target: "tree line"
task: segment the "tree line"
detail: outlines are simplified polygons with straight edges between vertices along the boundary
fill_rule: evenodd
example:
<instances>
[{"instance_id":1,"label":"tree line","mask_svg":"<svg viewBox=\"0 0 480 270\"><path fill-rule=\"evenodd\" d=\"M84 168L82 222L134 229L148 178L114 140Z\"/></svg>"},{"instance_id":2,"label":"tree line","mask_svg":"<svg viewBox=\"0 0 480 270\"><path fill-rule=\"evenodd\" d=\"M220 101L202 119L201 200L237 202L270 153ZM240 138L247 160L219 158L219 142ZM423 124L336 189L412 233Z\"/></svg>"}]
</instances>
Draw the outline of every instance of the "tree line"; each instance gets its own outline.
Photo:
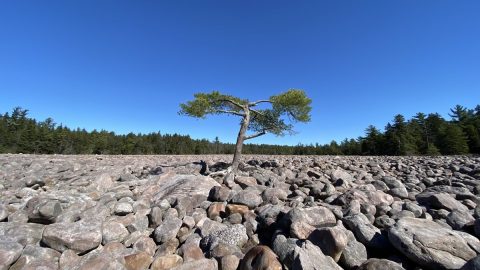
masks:
<instances>
[{"instance_id":1,"label":"tree line","mask_svg":"<svg viewBox=\"0 0 480 270\"><path fill-rule=\"evenodd\" d=\"M447 120L437 113L424 114L418 113L408 121L402 114L395 115L392 121L387 124L383 131L372 125L366 128L364 136L353 139L346 139L340 142L333 141L327 145L311 144L307 145L299 144L295 146L260 144L244 144L243 154L317 155L435 155L480 154L480 104L473 109L458 105L450 110L451 119ZM41 122L28 116L28 110L17 106L11 113L0 114L0 153L72 154L234 154L235 145L230 143L222 143L218 137L213 141L202 139L192 139L189 135L171 134L163 134L156 132L145 134L137 134L131 133L124 135L102 130L87 131L79 128L72 129L62 124L57 125L52 118L48 118Z\"/></svg>"}]
</instances>

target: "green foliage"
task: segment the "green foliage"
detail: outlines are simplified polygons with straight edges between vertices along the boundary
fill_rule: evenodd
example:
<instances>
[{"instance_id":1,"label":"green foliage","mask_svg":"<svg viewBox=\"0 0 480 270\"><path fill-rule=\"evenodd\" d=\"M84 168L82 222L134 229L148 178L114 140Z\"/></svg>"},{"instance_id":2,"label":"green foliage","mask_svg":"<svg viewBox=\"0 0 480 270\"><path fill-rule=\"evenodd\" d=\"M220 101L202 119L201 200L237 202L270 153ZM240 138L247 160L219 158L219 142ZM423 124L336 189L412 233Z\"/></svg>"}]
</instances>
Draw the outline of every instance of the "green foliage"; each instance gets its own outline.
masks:
<instances>
[{"instance_id":1,"label":"green foliage","mask_svg":"<svg viewBox=\"0 0 480 270\"><path fill-rule=\"evenodd\" d=\"M83 129L71 129L63 125L56 125L52 118L40 121L28 117L28 110L17 107L10 113L0 114L0 153L75 154L233 154L235 144L222 143L218 137L212 142L205 140L195 140L186 135L153 133L120 135L103 130L87 132ZM383 155L396 154L400 155L411 154L429 155L474 153L480 155L480 105L473 110L465 108L461 110L452 110L466 112L460 119L456 113L450 122L436 113L426 114L419 113L409 120L400 115L395 116L392 123L388 123L384 132L371 125L365 131L365 135L357 139L345 139L339 143L333 142L323 145L310 145L299 144L295 146L256 144L244 144L243 153L248 154L259 154L338 155L342 154L355 155ZM264 116L253 112L249 130L254 131L262 131L267 128L271 133L280 134L291 131L291 125L286 123L279 115L280 112L273 109L256 110ZM234 110L233 105L223 104L223 109L230 109ZM246 105L249 101L234 99L240 104Z\"/></svg>"},{"instance_id":2,"label":"green foliage","mask_svg":"<svg viewBox=\"0 0 480 270\"><path fill-rule=\"evenodd\" d=\"M209 114L214 114L227 113L228 111L237 112L241 112L241 106L245 106L248 102L232 96L222 94L217 91L214 91L210 93L198 93L194 94L194 100L188 102L180 105L181 109L179 114L199 118L203 118Z\"/></svg>"},{"instance_id":3,"label":"green foliage","mask_svg":"<svg viewBox=\"0 0 480 270\"><path fill-rule=\"evenodd\" d=\"M440 149L442 153L451 155L464 154L468 153L469 149L468 148L467 139L461 128L457 125L450 123L444 127L441 131L440 136Z\"/></svg>"},{"instance_id":4,"label":"green foliage","mask_svg":"<svg viewBox=\"0 0 480 270\"><path fill-rule=\"evenodd\" d=\"M286 92L279 95L273 96L269 98L272 103L273 110L279 114L285 113L290 117L296 121L303 122L310 122L311 101L302 90L291 89Z\"/></svg>"},{"instance_id":5,"label":"green foliage","mask_svg":"<svg viewBox=\"0 0 480 270\"><path fill-rule=\"evenodd\" d=\"M426 150L425 154L428 156L437 156L441 154L440 150L434 145L429 145Z\"/></svg>"},{"instance_id":6,"label":"green foliage","mask_svg":"<svg viewBox=\"0 0 480 270\"><path fill-rule=\"evenodd\" d=\"M291 89L283 93L270 97L270 99L253 102L246 99L242 99L230 95L222 94L218 91L214 91L210 93L196 93L193 100L179 105L181 109L179 114L198 118L204 118L210 114L230 114L244 117L248 113L251 117L248 127L248 130L260 133L271 133L277 135L283 135L287 133L293 133L293 122L306 122L310 121L311 101L302 90ZM267 103L271 104L271 109L254 109L259 103ZM287 124L285 117L291 122Z\"/></svg>"}]
</instances>

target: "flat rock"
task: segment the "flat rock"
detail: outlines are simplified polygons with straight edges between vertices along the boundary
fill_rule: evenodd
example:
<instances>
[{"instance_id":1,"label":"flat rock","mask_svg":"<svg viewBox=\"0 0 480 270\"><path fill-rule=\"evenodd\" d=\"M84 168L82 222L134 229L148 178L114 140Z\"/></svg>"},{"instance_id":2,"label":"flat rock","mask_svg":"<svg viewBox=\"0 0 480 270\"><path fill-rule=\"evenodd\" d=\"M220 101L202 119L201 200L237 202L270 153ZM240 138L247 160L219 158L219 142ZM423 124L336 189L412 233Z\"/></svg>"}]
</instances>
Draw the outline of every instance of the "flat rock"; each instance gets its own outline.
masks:
<instances>
[{"instance_id":1,"label":"flat rock","mask_svg":"<svg viewBox=\"0 0 480 270\"><path fill-rule=\"evenodd\" d=\"M78 253L83 253L98 247L102 240L102 231L100 223L93 223L80 221L73 223L55 223L46 226L42 237L42 242L49 247L61 252L70 249Z\"/></svg>"},{"instance_id":2,"label":"flat rock","mask_svg":"<svg viewBox=\"0 0 480 270\"><path fill-rule=\"evenodd\" d=\"M23 248L23 247L20 243L15 242L11 239L4 238L0 238L0 269L3 270L9 269L10 265L14 263L20 256L22 252Z\"/></svg>"},{"instance_id":3,"label":"flat rock","mask_svg":"<svg viewBox=\"0 0 480 270\"><path fill-rule=\"evenodd\" d=\"M389 238L392 245L410 259L415 262L427 268L456 269L460 268L469 260L477 256L480 241L474 237L467 238L459 232L448 229L435 222L423 219L413 218L403 218L390 228L389 233Z\"/></svg>"},{"instance_id":4,"label":"flat rock","mask_svg":"<svg viewBox=\"0 0 480 270\"><path fill-rule=\"evenodd\" d=\"M460 202L456 200L453 196L447 193L424 193L416 196L416 200L417 200L419 204L435 209L445 209L449 211L457 210L463 212L468 212L468 208Z\"/></svg>"},{"instance_id":5,"label":"flat rock","mask_svg":"<svg viewBox=\"0 0 480 270\"><path fill-rule=\"evenodd\" d=\"M208 197L211 189L215 186L221 186L215 180L209 177L192 175L176 175L166 178L162 178L159 180L158 187L153 197L153 201L156 205L165 199L170 200L174 200L178 198L185 197L191 198L195 195L202 195Z\"/></svg>"}]
</instances>

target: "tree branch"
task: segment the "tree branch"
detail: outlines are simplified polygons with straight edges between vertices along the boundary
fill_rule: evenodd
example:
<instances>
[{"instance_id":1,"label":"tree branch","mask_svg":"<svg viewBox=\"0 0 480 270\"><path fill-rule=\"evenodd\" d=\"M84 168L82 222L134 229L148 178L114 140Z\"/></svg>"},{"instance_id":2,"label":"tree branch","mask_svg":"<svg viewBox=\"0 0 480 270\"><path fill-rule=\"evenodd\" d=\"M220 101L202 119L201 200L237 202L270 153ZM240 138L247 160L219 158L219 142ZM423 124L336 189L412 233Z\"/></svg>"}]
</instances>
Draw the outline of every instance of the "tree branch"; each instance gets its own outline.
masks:
<instances>
[{"instance_id":1,"label":"tree branch","mask_svg":"<svg viewBox=\"0 0 480 270\"><path fill-rule=\"evenodd\" d=\"M264 116L264 114L256 110L252 109L249 110L261 116Z\"/></svg>"},{"instance_id":2,"label":"tree branch","mask_svg":"<svg viewBox=\"0 0 480 270\"><path fill-rule=\"evenodd\" d=\"M266 131L264 130L262 131L257 133L249 136L245 136L244 139L245 140L247 140L255 138L266 134Z\"/></svg>"},{"instance_id":3,"label":"tree branch","mask_svg":"<svg viewBox=\"0 0 480 270\"><path fill-rule=\"evenodd\" d=\"M224 101L228 102L237 107L240 109L244 110L245 109L244 106L243 106L240 104L232 100L228 99L220 99L220 101Z\"/></svg>"},{"instance_id":4,"label":"tree branch","mask_svg":"<svg viewBox=\"0 0 480 270\"><path fill-rule=\"evenodd\" d=\"M269 100L257 100L259 101L252 102L248 104L249 107L253 107L261 103L273 103Z\"/></svg>"},{"instance_id":5,"label":"tree branch","mask_svg":"<svg viewBox=\"0 0 480 270\"><path fill-rule=\"evenodd\" d=\"M244 117L245 115L245 114L234 111L228 110L216 110L213 112L224 113L232 114Z\"/></svg>"}]
</instances>

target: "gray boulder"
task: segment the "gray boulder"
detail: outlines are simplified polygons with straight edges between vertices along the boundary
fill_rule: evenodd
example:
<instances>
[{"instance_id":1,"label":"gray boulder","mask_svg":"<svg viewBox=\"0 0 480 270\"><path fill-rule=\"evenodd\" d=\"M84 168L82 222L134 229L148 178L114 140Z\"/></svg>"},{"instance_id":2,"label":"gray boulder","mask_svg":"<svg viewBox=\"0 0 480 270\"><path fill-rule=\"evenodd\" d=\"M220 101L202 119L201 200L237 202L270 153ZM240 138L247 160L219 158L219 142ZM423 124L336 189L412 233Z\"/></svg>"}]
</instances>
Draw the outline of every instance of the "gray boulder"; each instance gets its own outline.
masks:
<instances>
[{"instance_id":1,"label":"gray boulder","mask_svg":"<svg viewBox=\"0 0 480 270\"><path fill-rule=\"evenodd\" d=\"M389 233L389 238L392 245L410 259L415 262L429 269L459 269L469 260L477 256L480 248L480 242L476 237L471 237L456 231L448 229L435 222L423 219L411 218L403 218L390 228Z\"/></svg>"},{"instance_id":2,"label":"gray boulder","mask_svg":"<svg viewBox=\"0 0 480 270\"><path fill-rule=\"evenodd\" d=\"M164 177L160 176L157 183L158 187L154 190L152 190L153 194L153 203L157 205L163 200L174 201L180 198L191 198L197 195L201 196L208 197L211 189L215 186L220 186L215 180L209 177L193 175L178 175L168 176L168 175Z\"/></svg>"},{"instance_id":3,"label":"gray boulder","mask_svg":"<svg viewBox=\"0 0 480 270\"><path fill-rule=\"evenodd\" d=\"M372 225L366 216L362 214L357 214L349 216L343 218L343 222L345 223L346 227L353 231L355 235L356 239L368 247L373 248L379 250L384 250L389 248L388 239L383 235L379 229Z\"/></svg>"},{"instance_id":4,"label":"gray boulder","mask_svg":"<svg viewBox=\"0 0 480 270\"><path fill-rule=\"evenodd\" d=\"M243 225L239 224L231 225L223 229L213 231L206 236L202 238L200 244L203 250L208 252L213 250L218 244L223 244L240 247L241 248L248 241L248 237L246 229Z\"/></svg>"},{"instance_id":5,"label":"gray boulder","mask_svg":"<svg viewBox=\"0 0 480 270\"><path fill-rule=\"evenodd\" d=\"M157 227L154 232L154 238L157 243L164 243L176 237L177 234L182 224L183 223L181 219L177 218L174 218L166 220Z\"/></svg>"},{"instance_id":6,"label":"gray boulder","mask_svg":"<svg viewBox=\"0 0 480 270\"><path fill-rule=\"evenodd\" d=\"M423 193L416 196L416 200L417 200L419 204L435 209L445 209L449 211L457 210L463 212L469 212L468 208L460 202L455 199L454 197L447 193Z\"/></svg>"},{"instance_id":7,"label":"gray boulder","mask_svg":"<svg viewBox=\"0 0 480 270\"><path fill-rule=\"evenodd\" d=\"M98 247L102 240L102 232L100 223L79 221L74 223L55 223L46 226L43 232L42 241L44 244L60 252L70 249L77 253L83 253Z\"/></svg>"},{"instance_id":8,"label":"gray boulder","mask_svg":"<svg viewBox=\"0 0 480 270\"><path fill-rule=\"evenodd\" d=\"M126 228L122 223L115 221L107 221L109 222L104 222L102 226L102 244L104 245L110 242L122 242L129 234L128 230Z\"/></svg>"},{"instance_id":9,"label":"gray boulder","mask_svg":"<svg viewBox=\"0 0 480 270\"><path fill-rule=\"evenodd\" d=\"M293 257L294 257L292 269L315 270L321 269L324 270L341 270L342 268L330 257L324 255L319 247L307 240L301 244L301 246L295 248Z\"/></svg>"},{"instance_id":10,"label":"gray boulder","mask_svg":"<svg viewBox=\"0 0 480 270\"><path fill-rule=\"evenodd\" d=\"M262 203L262 198L258 193L257 191L251 189L247 189L239 192L233 196L232 201L232 203L237 204L245 205L249 207L251 209L253 209L258 206Z\"/></svg>"},{"instance_id":11,"label":"gray boulder","mask_svg":"<svg viewBox=\"0 0 480 270\"><path fill-rule=\"evenodd\" d=\"M326 228L321 228L317 229L310 234L308 238L311 242L319 247L325 255L332 257L336 262L338 262L343 251L348 243L348 238L344 231L336 227L330 227Z\"/></svg>"},{"instance_id":12,"label":"gray boulder","mask_svg":"<svg viewBox=\"0 0 480 270\"><path fill-rule=\"evenodd\" d=\"M360 266L357 270L404 270L404 268L399 264L395 262L386 259L370 258L361 265Z\"/></svg>"},{"instance_id":13,"label":"gray boulder","mask_svg":"<svg viewBox=\"0 0 480 270\"><path fill-rule=\"evenodd\" d=\"M9 239L5 237L0 237L0 270L5 270L9 269L10 265L14 263L20 256L22 252L23 248L24 247L20 244L11 239Z\"/></svg>"},{"instance_id":14,"label":"gray boulder","mask_svg":"<svg viewBox=\"0 0 480 270\"><path fill-rule=\"evenodd\" d=\"M340 265L341 265L347 269L354 269L360 265L367 260L367 252L366 248L363 244L356 240L354 235L351 231L345 230L348 238L348 242L342 253L339 261Z\"/></svg>"}]
</instances>

